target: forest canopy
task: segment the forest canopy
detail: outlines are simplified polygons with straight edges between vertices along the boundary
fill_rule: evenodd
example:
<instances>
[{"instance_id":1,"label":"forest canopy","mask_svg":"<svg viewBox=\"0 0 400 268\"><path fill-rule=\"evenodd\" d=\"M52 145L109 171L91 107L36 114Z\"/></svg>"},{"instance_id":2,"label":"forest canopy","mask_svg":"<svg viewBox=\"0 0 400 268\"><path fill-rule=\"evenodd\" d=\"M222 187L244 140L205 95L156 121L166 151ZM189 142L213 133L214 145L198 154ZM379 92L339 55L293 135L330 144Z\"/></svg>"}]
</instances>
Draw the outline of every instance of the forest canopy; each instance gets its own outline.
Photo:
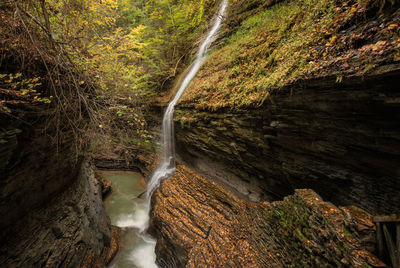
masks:
<instances>
[{"instance_id":1,"label":"forest canopy","mask_svg":"<svg viewBox=\"0 0 400 268\"><path fill-rule=\"evenodd\" d=\"M170 0L39 0L17 1L10 0L1 3L3 28L2 35L2 57L6 58L8 54L18 55L19 61L18 66L24 66L27 58L33 58L53 66L46 74L27 74L22 68L13 70L3 64L0 79L4 87L12 88L19 92L26 88L14 86L15 77L22 81L28 81L33 88L24 93L24 98L33 103L39 102L55 107L69 118L69 112L63 107L73 99L77 100L77 104L71 106L71 110L78 111L75 117L69 120L77 132L93 133L76 126L72 122L82 118L82 112L78 107L84 98L95 132L105 133L112 142L128 142L136 144L150 141L152 137L148 133L142 111L151 99L167 91L173 78L180 73L189 62L195 50L196 43L206 29L215 7L215 0L174 1ZM56 102L54 96L63 91L63 87L71 87L70 92L82 92L82 96L68 96L65 101L60 99ZM64 81L49 91L44 88L52 81ZM62 68L68 66L71 79L64 78ZM11 114L10 106L3 101L1 110ZM11 52L10 47L20 44L19 49Z\"/></svg>"},{"instance_id":2,"label":"forest canopy","mask_svg":"<svg viewBox=\"0 0 400 268\"><path fill-rule=\"evenodd\" d=\"M77 64L86 70L94 70L99 73L100 83L103 89L120 91L133 90L138 95L151 95L161 90L163 85L177 74L177 70L192 51L192 45L199 37L209 18L205 11L213 8L214 0L176 1L166 0L160 1L105 0L101 1L93 0L85 1L81 0L67 1L47 0L49 1L30 1L24 5L36 6L37 17L44 17L42 23L56 41L67 44ZM42 16L39 13L47 13Z\"/></svg>"}]
</instances>

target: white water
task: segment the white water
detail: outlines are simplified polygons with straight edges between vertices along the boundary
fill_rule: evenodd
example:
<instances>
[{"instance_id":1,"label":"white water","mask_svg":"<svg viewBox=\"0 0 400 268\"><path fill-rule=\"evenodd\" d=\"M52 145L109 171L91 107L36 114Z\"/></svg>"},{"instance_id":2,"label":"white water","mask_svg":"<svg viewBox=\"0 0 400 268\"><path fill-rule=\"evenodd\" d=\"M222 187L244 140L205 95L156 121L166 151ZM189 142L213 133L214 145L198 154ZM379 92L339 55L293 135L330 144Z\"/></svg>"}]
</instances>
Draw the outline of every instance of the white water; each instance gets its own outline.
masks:
<instances>
[{"instance_id":1,"label":"white water","mask_svg":"<svg viewBox=\"0 0 400 268\"><path fill-rule=\"evenodd\" d=\"M161 181L173 175L175 168L175 148L174 139L173 118L174 108L184 91L196 74L207 57L207 51L216 37L224 17L226 8L228 4L228 0L223 0L218 12L213 26L208 33L206 38L202 43L198 51L195 61L187 75L185 77L176 94L168 106L164 114L162 125L162 158L161 163L154 173L147 187L146 198L150 199L152 194L158 187Z\"/></svg>"},{"instance_id":2,"label":"white water","mask_svg":"<svg viewBox=\"0 0 400 268\"><path fill-rule=\"evenodd\" d=\"M136 209L135 221L131 218L123 219L119 225L126 227L134 227L139 229L141 233L141 237L147 244L134 249L130 256L132 261L137 267L146 268L157 267L155 263L155 245L156 241L144 233L149 224L150 202L152 194L158 187L163 180L173 175L176 167L175 160L175 148L174 139L173 118L174 108L184 91L196 74L207 57L207 51L215 39L224 17L226 9L228 5L228 0L223 0L220 6L213 25L199 48L195 61L187 75L185 77L176 94L165 111L162 123L162 159L157 169L156 169L147 186L146 197L146 201Z\"/></svg>"},{"instance_id":3,"label":"white water","mask_svg":"<svg viewBox=\"0 0 400 268\"><path fill-rule=\"evenodd\" d=\"M113 192L105 201L105 207L107 215L110 216L111 224L121 227L124 231L121 237L121 249L108 268L157 268L155 263L156 257L154 250L156 241L149 236L140 232L140 228L144 225L147 220L148 215L147 206L147 201L136 197L145 190L144 180L138 175L133 172L117 171L104 171L103 176L112 182Z\"/></svg>"}]
</instances>

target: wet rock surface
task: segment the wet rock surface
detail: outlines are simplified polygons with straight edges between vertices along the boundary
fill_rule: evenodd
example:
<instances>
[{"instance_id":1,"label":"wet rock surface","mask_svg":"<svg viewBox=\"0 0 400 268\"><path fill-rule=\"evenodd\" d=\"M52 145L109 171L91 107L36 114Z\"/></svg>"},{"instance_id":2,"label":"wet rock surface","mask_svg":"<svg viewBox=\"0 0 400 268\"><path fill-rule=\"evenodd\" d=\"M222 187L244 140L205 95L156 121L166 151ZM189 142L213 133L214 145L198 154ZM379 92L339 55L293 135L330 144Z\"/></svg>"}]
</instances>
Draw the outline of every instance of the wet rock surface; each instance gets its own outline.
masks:
<instances>
[{"instance_id":1,"label":"wet rock surface","mask_svg":"<svg viewBox=\"0 0 400 268\"><path fill-rule=\"evenodd\" d=\"M104 178L104 177L98 169L96 167L95 172L95 177L100 184L102 193L102 198L105 199L112 191L112 185L111 181L108 180Z\"/></svg>"},{"instance_id":2,"label":"wet rock surface","mask_svg":"<svg viewBox=\"0 0 400 268\"><path fill-rule=\"evenodd\" d=\"M188 103L184 103L177 107L177 117L175 126L177 149L182 161L248 200L273 201L293 193L296 188L311 188L327 200L339 205L356 205L372 213L397 213L400 200L400 168L400 98L398 87L400 74L399 69L387 71L369 77L349 79L337 84L334 78L319 79L305 82L276 92L259 107L247 107L242 110L221 109L214 111L205 110L197 111Z\"/></svg>"},{"instance_id":3,"label":"wet rock surface","mask_svg":"<svg viewBox=\"0 0 400 268\"><path fill-rule=\"evenodd\" d=\"M152 200L153 208L151 218L150 232L158 239L156 248L158 264L163 267L320 267L381 267L385 265L373 255L375 239L375 228L368 213L356 207L337 207L328 202L324 202L321 197L311 190L296 190L294 195L286 197L283 201L254 203L243 201L215 183L204 178L183 165L179 165L174 176L162 183L160 188L155 193Z\"/></svg>"},{"instance_id":4,"label":"wet rock surface","mask_svg":"<svg viewBox=\"0 0 400 268\"><path fill-rule=\"evenodd\" d=\"M111 240L110 245L106 247L105 252L107 252L107 254L105 255L103 255L104 261L103 263L109 265L118 252L120 248L122 234L123 230L120 227L112 225L111 228Z\"/></svg>"},{"instance_id":5,"label":"wet rock surface","mask_svg":"<svg viewBox=\"0 0 400 268\"><path fill-rule=\"evenodd\" d=\"M142 149L135 147L130 148L128 147L122 148L124 149L114 151L113 153L103 154L98 154L94 155L94 162L97 168L101 170L126 170L135 171L141 173L145 177L150 176L156 165L157 155L155 152Z\"/></svg>"}]
</instances>

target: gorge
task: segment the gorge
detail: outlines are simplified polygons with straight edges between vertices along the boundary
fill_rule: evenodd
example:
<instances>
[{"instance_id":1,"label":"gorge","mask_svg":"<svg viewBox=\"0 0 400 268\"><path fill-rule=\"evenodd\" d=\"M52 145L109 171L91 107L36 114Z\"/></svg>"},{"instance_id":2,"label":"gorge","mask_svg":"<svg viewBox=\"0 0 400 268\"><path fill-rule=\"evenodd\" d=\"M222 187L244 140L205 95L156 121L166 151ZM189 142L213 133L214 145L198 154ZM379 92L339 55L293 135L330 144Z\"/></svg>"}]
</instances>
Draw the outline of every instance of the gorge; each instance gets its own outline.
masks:
<instances>
[{"instance_id":1,"label":"gorge","mask_svg":"<svg viewBox=\"0 0 400 268\"><path fill-rule=\"evenodd\" d=\"M400 94L398 90L400 79L400 4L396 1L275 0L211 1L122 1L86 2L88 9L79 1L74 5L50 0L30 5L15 0L0 5L1 30L0 87L0 143L1 175L0 186L1 228L0 267L107 267L228 267L398 267L400 242ZM104 26L95 20L98 10L107 15ZM64 24L63 19L75 24L77 31Z\"/></svg>"},{"instance_id":2,"label":"gorge","mask_svg":"<svg viewBox=\"0 0 400 268\"><path fill-rule=\"evenodd\" d=\"M378 251L373 236L361 238L374 230L373 219L366 211L373 215L398 213L399 191L399 97L398 92L399 66L392 53L397 53L399 45L389 34L384 42L374 25L393 25L399 20L397 5L387 17L374 17L371 13L371 21L360 22L346 30L349 24L336 26L342 31L325 45L325 51L330 51L333 42L338 38L345 43L358 34L364 39L362 44L331 52L336 58L326 61L326 52L319 54L324 58L312 60L310 64L324 65L307 73L307 78L292 82L290 72L288 82L278 89L270 89L262 101L257 103L259 91L251 92L243 97L239 96L251 83L258 83L251 71L261 72L261 78L280 68L268 56L274 55L275 43L265 47L264 33L251 32L240 37L253 38L250 42L227 37L211 56L182 97L182 101L177 105L175 122L177 153L183 166L179 166L176 174L162 185L154 198L150 232L158 239L156 248L158 264L163 267L235 266L240 267L295 267L298 262L303 267L354 267L365 266L379 267L384 265L369 253ZM390 48L367 73L361 71L363 58L376 57L367 50L375 44L390 44ZM295 8L288 5L268 2L258 9L266 9L265 14L277 21L281 10ZM381 255L385 262L396 266L396 260ZM291 218L300 208L305 219ZM313 44L308 50L321 49L320 44ZM296 14L293 21L288 23L292 29L296 27ZM252 23L242 22L243 32ZM347 243L356 237L362 244ZM264 52L268 59L265 64L260 58ZM238 42L241 46L236 47L240 52L231 49ZM267 74L259 68L267 65ZM328 257L332 249L336 257ZM228 24L234 24L234 19L228 20ZM325 230L321 238L320 228ZM298 190L308 188L316 191ZM266 36L267 40L276 36Z\"/></svg>"}]
</instances>

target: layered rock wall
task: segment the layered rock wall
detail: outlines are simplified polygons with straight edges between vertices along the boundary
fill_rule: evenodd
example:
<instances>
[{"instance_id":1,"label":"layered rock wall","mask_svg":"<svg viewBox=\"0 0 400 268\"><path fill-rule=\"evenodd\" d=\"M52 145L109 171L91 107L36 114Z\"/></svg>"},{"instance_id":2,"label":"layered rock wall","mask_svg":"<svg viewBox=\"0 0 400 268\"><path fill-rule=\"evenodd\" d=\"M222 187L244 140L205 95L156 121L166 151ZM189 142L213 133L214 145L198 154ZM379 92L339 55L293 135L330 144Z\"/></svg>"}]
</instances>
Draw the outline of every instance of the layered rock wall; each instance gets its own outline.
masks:
<instances>
[{"instance_id":1,"label":"layered rock wall","mask_svg":"<svg viewBox=\"0 0 400 268\"><path fill-rule=\"evenodd\" d=\"M111 227L103 208L101 187L94 175L92 164L81 156L76 150L74 136L70 130L63 130L64 138L57 143L53 140L56 130L50 127L45 131L48 110L41 105L25 105L15 106L12 114L0 114L0 171L1 175L0 186L0 209L3 216L0 220L0 267L102 267L106 263L111 241Z\"/></svg>"},{"instance_id":2,"label":"layered rock wall","mask_svg":"<svg viewBox=\"0 0 400 268\"><path fill-rule=\"evenodd\" d=\"M293 196L286 197L283 201L275 202L250 203L241 200L225 189L201 176L181 164L173 177L163 182L158 190L154 193L150 230L157 239L157 261L160 267L385 267L373 254L375 238L374 226L368 213L355 207L339 208L325 201L312 190L297 190Z\"/></svg>"},{"instance_id":3,"label":"layered rock wall","mask_svg":"<svg viewBox=\"0 0 400 268\"><path fill-rule=\"evenodd\" d=\"M102 202L102 196L99 182L95 179L92 164L86 160L81 167L78 177L73 179L71 184L64 188L60 194L47 200L46 204L37 209L27 212L16 221L2 233L2 243L0 261L1 267L100 267L104 265L111 242L110 223L105 214Z\"/></svg>"},{"instance_id":4,"label":"layered rock wall","mask_svg":"<svg viewBox=\"0 0 400 268\"><path fill-rule=\"evenodd\" d=\"M259 107L247 107L237 110L196 111L189 103L181 104L177 109L177 119L175 124L177 145L182 161L228 187L241 196L253 201L262 200L276 200L293 193L295 188L312 188L325 199L340 205L357 205L372 213L389 213L398 212L400 199L400 98L398 87L400 80L400 72L398 68L390 71L390 67L378 75L367 77L363 80L357 77L338 83L332 78L310 81L277 91Z\"/></svg>"}]
</instances>

